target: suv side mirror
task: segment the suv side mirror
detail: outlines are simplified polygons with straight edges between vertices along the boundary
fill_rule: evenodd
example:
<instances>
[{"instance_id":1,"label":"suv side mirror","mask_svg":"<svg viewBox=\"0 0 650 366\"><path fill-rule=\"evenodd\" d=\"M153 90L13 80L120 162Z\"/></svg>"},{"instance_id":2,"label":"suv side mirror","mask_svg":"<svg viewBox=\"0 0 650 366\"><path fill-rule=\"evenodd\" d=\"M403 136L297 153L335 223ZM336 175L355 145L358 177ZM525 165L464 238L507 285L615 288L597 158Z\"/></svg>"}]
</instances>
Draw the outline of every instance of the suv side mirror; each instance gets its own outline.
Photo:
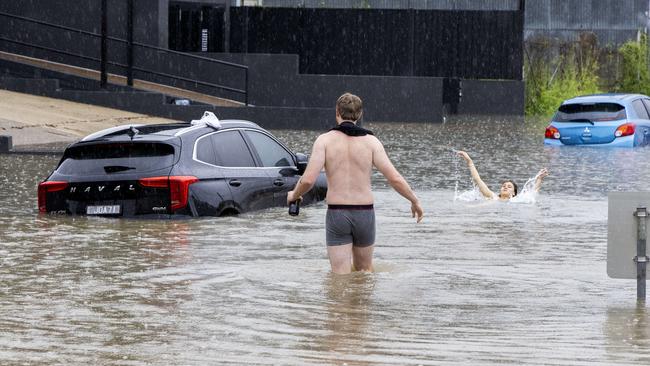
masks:
<instances>
[{"instance_id":1,"label":"suv side mirror","mask_svg":"<svg viewBox=\"0 0 650 366\"><path fill-rule=\"evenodd\" d=\"M298 170L298 174L301 175L304 173L307 166L309 160L308 156L302 153L296 153L295 155L296 161L296 165Z\"/></svg>"}]
</instances>

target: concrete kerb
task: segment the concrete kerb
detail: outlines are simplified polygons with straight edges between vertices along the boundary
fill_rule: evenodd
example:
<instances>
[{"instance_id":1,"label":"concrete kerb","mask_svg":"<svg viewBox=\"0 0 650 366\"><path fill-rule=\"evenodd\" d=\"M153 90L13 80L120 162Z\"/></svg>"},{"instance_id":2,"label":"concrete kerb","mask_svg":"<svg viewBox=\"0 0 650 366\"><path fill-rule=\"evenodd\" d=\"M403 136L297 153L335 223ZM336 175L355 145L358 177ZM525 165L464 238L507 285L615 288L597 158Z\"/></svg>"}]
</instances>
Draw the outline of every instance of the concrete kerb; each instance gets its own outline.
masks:
<instances>
[{"instance_id":1,"label":"concrete kerb","mask_svg":"<svg viewBox=\"0 0 650 366\"><path fill-rule=\"evenodd\" d=\"M26 145L24 148L14 149L12 136L0 135L0 155L61 155L65 147L61 144L52 144L52 146L44 147L41 145Z\"/></svg>"}]
</instances>

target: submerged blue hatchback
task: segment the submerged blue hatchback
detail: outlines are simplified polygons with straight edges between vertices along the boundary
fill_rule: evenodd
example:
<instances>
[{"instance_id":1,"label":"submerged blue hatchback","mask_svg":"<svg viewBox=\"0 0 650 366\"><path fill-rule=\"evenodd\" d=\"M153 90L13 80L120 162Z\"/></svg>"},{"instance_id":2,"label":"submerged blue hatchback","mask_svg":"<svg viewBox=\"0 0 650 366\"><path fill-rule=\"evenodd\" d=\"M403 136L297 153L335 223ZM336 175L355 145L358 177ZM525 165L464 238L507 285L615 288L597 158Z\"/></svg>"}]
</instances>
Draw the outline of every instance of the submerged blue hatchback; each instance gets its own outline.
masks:
<instances>
[{"instance_id":1,"label":"submerged blue hatchback","mask_svg":"<svg viewBox=\"0 0 650 366\"><path fill-rule=\"evenodd\" d=\"M639 94L598 94L581 96L564 101L558 109L550 124L546 129L544 143L548 145L611 146L626 147L644 146L650 143L650 97Z\"/></svg>"}]
</instances>

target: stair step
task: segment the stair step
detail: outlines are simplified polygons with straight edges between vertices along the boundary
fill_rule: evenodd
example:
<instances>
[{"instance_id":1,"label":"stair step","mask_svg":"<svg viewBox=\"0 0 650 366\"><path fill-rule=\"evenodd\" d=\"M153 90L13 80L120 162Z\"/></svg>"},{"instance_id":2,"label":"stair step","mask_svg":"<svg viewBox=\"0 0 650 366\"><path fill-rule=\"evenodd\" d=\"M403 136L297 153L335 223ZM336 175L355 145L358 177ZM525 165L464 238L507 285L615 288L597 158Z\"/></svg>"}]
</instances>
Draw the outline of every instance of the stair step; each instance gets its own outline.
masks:
<instances>
[{"instance_id":1,"label":"stair step","mask_svg":"<svg viewBox=\"0 0 650 366\"><path fill-rule=\"evenodd\" d=\"M40 79L22 78L2 76L0 79L0 88L3 89L22 92L24 93L42 95L56 92L60 88L58 79Z\"/></svg>"}]
</instances>

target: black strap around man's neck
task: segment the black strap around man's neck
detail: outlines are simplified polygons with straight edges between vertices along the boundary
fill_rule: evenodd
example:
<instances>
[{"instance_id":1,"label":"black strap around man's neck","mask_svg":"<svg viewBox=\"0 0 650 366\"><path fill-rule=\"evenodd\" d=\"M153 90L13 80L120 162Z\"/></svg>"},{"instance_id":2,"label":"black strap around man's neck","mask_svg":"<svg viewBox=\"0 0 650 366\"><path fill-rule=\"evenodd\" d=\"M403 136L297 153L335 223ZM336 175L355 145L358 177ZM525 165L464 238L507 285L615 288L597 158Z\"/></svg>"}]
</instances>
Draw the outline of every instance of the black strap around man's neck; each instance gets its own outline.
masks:
<instances>
[{"instance_id":1,"label":"black strap around man's neck","mask_svg":"<svg viewBox=\"0 0 650 366\"><path fill-rule=\"evenodd\" d=\"M372 131L366 129L358 126L354 122L348 121L343 121L337 126L331 129L342 132L349 136L357 136L374 135Z\"/></svg>"}]
</instances>

